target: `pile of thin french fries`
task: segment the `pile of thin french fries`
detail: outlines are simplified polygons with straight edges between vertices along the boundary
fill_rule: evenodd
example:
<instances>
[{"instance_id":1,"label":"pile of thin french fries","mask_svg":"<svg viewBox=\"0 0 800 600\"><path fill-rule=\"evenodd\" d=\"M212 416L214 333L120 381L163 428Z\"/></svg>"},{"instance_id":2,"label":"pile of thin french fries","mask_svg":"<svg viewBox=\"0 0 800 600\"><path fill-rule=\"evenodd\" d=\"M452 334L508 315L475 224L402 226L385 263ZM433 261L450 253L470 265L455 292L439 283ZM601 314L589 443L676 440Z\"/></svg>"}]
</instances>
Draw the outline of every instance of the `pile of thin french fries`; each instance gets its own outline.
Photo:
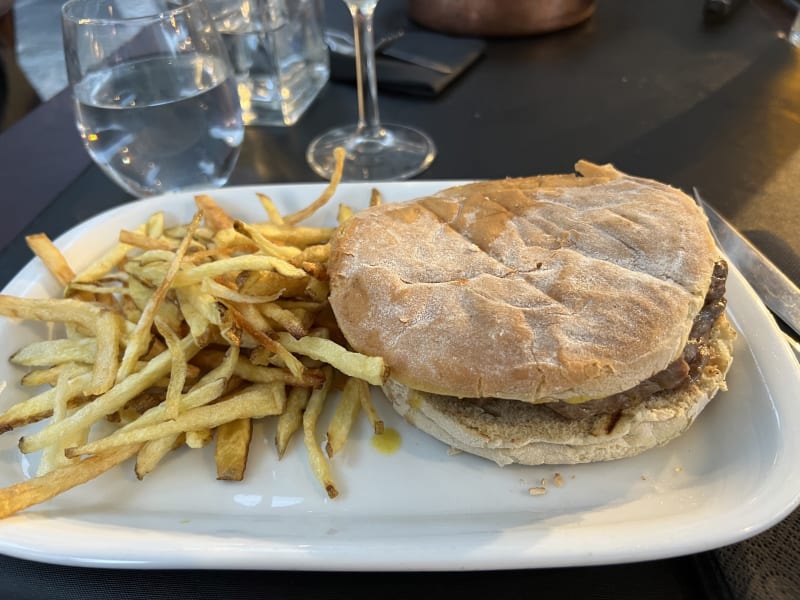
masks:
<instances>
[{"instance_id":1,"label":"pile of thin french fries","mask_svg":"<svg viewBox=\"0 0 800 600\"><path fill-rule=\"evenodd\" d=\"M135 475L142 480L170 452L180 447L201 448L213 443L218 480L242 480L245 472L254 419L277 418L275 444L280 458L300 428L312 472L332 499L338 495L328 460L342 449L359 412L363 410L377 434L384 426L370 399L369 384L380 385L388 375L382 359L358 354L346 348L328 302L327 263L333 229L298 225L332 198L341 177L338 173L318 199L295 213L282 215L267 195L257 195L267 217L264 222L247 224L232 217L209 196L196 195L197 211L189 224L168 226L159 212L137 227L120 232L118 244L81 273L75 274L65 258L44 234L27 237L29 246L64 288L64 298L33 299L0 295L0 315L63 324L63 338L35 342L14 353L10 362L28 369L20 384L37 392L0 414L0 433L45 420L43 427L18 441L22 453L41 452L37 476L0 490L0 518L47 500L135 457ZM317 421L332 389L341 389L328 430L324 453L317 435ZM338 216L340 223L352 214L352 209L341 204ZM344 153L336 152L340 172ZM371 205L381 201L374 192Z\"/></svg>"}]
</instances>

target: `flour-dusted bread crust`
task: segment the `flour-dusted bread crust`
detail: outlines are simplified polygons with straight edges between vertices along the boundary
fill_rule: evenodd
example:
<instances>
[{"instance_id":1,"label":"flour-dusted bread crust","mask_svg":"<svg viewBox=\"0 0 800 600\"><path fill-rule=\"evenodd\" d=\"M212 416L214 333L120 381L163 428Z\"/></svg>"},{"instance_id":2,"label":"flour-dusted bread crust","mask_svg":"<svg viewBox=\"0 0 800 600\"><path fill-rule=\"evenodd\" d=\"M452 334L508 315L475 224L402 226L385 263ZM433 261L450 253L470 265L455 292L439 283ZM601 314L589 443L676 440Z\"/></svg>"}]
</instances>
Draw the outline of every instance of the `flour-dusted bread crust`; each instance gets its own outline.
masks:
<instances>
[{"instance_id":1,"label":"flour-dusted bread crust","mask_svg":"<svg viewBox=\"0 0 800 600\"><path fill-rule=\"evenodd\" d=\"M576 169L585 176L559 175L481 182L448 189L407 203L387 204L359 213L341 227L334 241L330 263L331 303L345 338L359 352L384 357L395 381L420 391L466 398L504 398L536 403L554 399L587 400L625 391L667 366L684 348L693 319L702 306L718 255L704 218L691 199L678 190L658 182L627 176L610 167L581 162Z\"/></svg>"},{"instance_id":2,"label":"flour-dusted bread crust","mask_svg":"<svg viewBox=\"0 0 800 600\"><path fill-rule=\"evenodd\" d=\"M607 414L572 420L561 417L545 405L524 403L511 400L458 401L450 397L418 392L391 380L384 385L384 391L395 409L412 424L453 448L491 459L501 465L516 463L532 465L545 464L576 464L626 458L664 444L677 437L689 427L718 390L725 388L725 377L732 360L731 352L735 333L723 315L712 330L709 343L711 359L696 383L689 382L674 390L660 392L636 406L624 409L619 414Z\"/></svg>"}]
</instances>

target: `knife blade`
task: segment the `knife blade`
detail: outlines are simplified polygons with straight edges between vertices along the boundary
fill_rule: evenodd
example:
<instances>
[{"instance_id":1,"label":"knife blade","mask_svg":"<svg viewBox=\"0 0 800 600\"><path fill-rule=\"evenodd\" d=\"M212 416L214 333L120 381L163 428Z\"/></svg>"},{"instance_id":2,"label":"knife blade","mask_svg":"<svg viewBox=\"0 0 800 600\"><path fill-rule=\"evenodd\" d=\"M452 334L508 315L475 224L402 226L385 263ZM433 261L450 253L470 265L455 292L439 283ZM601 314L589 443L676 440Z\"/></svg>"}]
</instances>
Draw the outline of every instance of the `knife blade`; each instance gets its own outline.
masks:
<instances>
[{"instance_id":1,"label":"knife blade","mask_svg":"<svg viewBox=\"0 0 800 600\"><path fill-rule=\"evenodd\" d=\"M800 289L775 265L708 203L703 200L698 190L694 188L695 201L708 219L711 231L719 247L742 274L764 303L768 307L786 323L796 334L800 336Z\"/></svg>"}]
</instances>

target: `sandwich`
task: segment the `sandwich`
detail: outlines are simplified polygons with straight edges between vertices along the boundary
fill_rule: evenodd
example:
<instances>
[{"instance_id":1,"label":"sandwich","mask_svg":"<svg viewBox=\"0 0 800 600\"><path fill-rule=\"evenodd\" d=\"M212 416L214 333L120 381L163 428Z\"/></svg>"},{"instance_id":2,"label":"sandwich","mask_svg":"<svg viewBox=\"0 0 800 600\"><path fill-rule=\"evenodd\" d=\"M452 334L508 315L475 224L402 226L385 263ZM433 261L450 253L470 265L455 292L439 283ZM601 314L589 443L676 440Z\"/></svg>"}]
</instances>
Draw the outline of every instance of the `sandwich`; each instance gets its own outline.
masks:
<instances>
[{"instance_id":1,"label":"sandwich","mask_svg":"<svg viewBox=\"0 0 800 600\"><path fill-rule=\"evenodd\" d=\"M383 204L363 211L342 224L334 237L329 268L332 306L343 335L356 351L384 358L391 374L383 389L392 406L411 423L451 447L505 464L572 464L626 458L668 442L686 430L725 383L736 333L725 316L727 267L710 234L707 221L691 198L670 185L621 173L612 166L579 161L575 173L470 183L407 202Z\"/></svg>"}]
</instances>

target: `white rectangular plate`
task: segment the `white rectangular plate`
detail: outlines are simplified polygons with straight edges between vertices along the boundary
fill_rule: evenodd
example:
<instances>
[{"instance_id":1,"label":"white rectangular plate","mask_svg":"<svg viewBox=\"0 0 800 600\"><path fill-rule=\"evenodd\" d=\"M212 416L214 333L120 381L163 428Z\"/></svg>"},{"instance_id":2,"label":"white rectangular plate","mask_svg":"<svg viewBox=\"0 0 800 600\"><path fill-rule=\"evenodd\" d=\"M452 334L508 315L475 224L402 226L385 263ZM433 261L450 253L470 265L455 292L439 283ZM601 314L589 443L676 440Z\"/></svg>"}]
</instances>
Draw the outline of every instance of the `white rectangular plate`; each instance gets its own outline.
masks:
<instances>
[{"instance_id":1,"label":"white rectangular plate","mask_svg":"<svg viewBox=\"0 0 800 600\"><path fill-rule=\"evenodd\" d=\"M383 455L372 447L367 424L360 422L346 450L331 462L341 496L329 501L309 471L304 447L296 440L282 461L277 461L268 424L256 430L245 482L216 482L212 449L177 451L141 483L126 464L94 481L0 523L0 553L61 564L130 568L201 568L355 570L428 570L521 568L600 564L655 559L701 551L736 542L774 525L798 504L800 487L796 464L800 453L800 370L769 314L734 268L728 283L729 313L739 332L727 392L718 394L687 433L672 443L631 459L582 466L502 467L469 455L449 455L445 446L401 421L376 390L376 402L388 425L402 433L402 444L395 454ZM191 194L176 194L130 203L102 214L70 230L56 241L76 270L81 268L113 244L120 228L132 228L160 209L171 224L187 222L195 210ZM309 184L225 189L208 192L233 214L246 220L265 220L254 192L266 192L286 211L308 204L324 186ZM36 456L22 457L16 449L19 431L0 436L0 486L10 485L35 473ZM31 262L7 285L4 293L31 297L58 296L59 287L36 260ZM0 320L0 339L6 357L24 344L48 335L43 325ZM368 203L370 184L342 184L333 201L309 222L332 224L338 202L360 208ZM455 182L380 183L386 201L402 200L433 192ZM7 407L29 393L17 385L22 372L2 360L0 379L9 381L0 403ZM547 494L533 497L527 491L547 479ZM561 488L552 484L556 471L564 478Z\"/></svg>"}]
</instances>

